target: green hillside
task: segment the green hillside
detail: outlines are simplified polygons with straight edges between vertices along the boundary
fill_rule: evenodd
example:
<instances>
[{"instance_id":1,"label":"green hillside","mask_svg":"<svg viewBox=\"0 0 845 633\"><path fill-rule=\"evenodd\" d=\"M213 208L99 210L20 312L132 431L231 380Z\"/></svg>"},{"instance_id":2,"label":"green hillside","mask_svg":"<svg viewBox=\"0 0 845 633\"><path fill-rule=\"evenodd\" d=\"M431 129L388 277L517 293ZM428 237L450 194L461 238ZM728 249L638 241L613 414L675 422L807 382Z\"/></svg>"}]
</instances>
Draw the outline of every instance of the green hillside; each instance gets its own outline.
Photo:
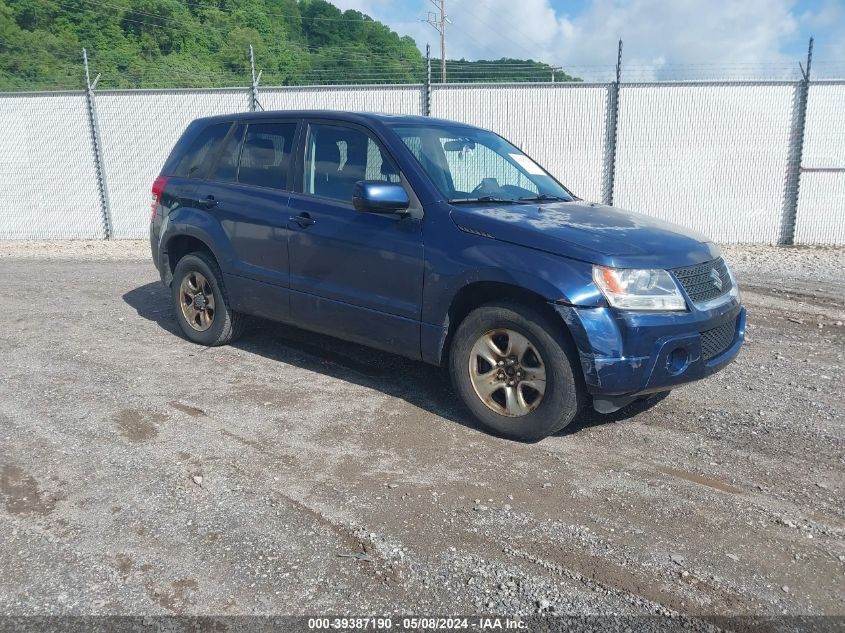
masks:
<instances>
[{"instance_id":1,"label":"green hillside","mask_svg":"<svg viewBox=\"0 0 845 633\"><path fill-rule=\"evenodd\" d=\"M88 49L92 75L101 74L100 88L244 86L249 83L248 48L253 45L262 85L421 82L425 75L425 62L412 38L400 35L356 10L343 11L322 0L0 0L0 90L72 89L81 87L81 47ZM550 81L552 68L539 62L505 59L493 62L447 61L447 78L451 81ZM557 72L556 81L572 80L570 76ZM439 80L439 66L435 61L433 78Z\"/></svg>"}]
</instances>

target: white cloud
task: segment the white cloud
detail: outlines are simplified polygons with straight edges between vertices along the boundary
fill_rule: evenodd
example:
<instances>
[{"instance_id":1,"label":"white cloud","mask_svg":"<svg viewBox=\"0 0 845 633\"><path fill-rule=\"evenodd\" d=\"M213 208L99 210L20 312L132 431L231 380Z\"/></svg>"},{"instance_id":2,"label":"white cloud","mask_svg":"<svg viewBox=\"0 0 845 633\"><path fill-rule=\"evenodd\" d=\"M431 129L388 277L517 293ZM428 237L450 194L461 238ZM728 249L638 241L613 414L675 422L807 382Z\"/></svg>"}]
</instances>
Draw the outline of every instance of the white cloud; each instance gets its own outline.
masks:
<instances>
[{"instance_id":1,"label":"white cloud","mask_svg":"<svg viewBox=\"0 0 845 633\"><path fill-rule=\"evenodd\" d=\"M825 0L817 12L806 12L800 16L800 22L804 29L815 35L813 77L833 77L840 78L845 76L845 6L837 0Z\"/></svg>"},{"instance_id":2,"label":"white cloud","mask_svg":"<svg viewBox=\"0 0 845 633\"><path fill-rule=\"evenodd\" d=\"M410 36L416 41L419 48L424 51L426 42L430 41L433 47L435 36L434 29L420 20L425 17L425 10L416 15L417 2L413 2L413 7L409 10L407 5L402 6L394 0L328 0L343 11L350 9L359 11L387 25L401 36Z\"/></svg>"},{"instance_id":3,"label":"white cloud","mask_svg":"<svg viewBox=\"0 0 845 633\"><path fill-rule=\"evenodd\" d=\"M717 74L722 77L727 70L737 74L748 73L752 65L775 63L776 67L767 67L769 72L783 70L793 59L783 55L779 48L783 40L794 35L799 22L792 12L792 0L674 0L670 3L663 0L592 0L581 14L570 17L556 13L547 0L485 0L481 2L462 0L453 14L457 27L466 32L467 37L452 45L452 50L471 57L527 56L529 51L536 58L574 69L581 75L607 74L615 63L617 40L624 40L623 71L632 79L672 78L670 74L683 74L687 77ZM489 28L489 24L499 24L499 30Z\"/></svg>"},{"instance_id":4,"label":"white cloud","mask_svg":"<svg viewBox=\"0 0 845 633\"><path fill-rule=\"evenodd\" d=\"M823 36L817 39L818 50L844 64L845 12L839 0L824 0L817 10L797 14L794 0L589 0L580 14L568 15L555 11L548 0L449 0L447 7L453 24L448 27L447 53L449 58L496 59L503 57L534 58L570 69L588 79L608 79L615 64L617 40L624 40L623 79L638 80L685 78L796 78L799 56L783 52L802 48L803 33L814 30ZM412 35L423 50L427 40L437 55L437 34L429 25L395 21L397 6L388 0L340 0L337 4L368 9L373 16L393 24L400 33ZM418 17L424 17L428 3L423 1ZM410 20L406 4L403 19Z\"/></svg>"},{"instance_id":5,"label":"white cloud","mask_svg":"<svg viewBox=\"0 0 845 633\"><path fill-rule=\"evenodd\" d=\"M389 0L330 0L331 3L343 11L350 9L357 10L365 14L373 16L386 8L390 4Z\"/></svg>"}]
</instances>

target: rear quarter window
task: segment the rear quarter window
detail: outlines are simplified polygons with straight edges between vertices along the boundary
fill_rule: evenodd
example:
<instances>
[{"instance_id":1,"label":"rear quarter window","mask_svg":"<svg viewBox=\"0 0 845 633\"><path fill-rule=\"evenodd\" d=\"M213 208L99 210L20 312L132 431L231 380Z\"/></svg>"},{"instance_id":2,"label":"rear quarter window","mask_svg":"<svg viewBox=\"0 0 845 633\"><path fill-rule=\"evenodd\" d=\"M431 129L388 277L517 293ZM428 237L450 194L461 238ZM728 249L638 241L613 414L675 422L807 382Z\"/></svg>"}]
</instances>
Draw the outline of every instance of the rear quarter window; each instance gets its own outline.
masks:
<instances>
[{"instance_id":1,"label":"rear quarter window","mask_svg":"<svg viewBox=\"0 0 845 633\"><path fill-rule=\"evenodd\" d=\"M211 179L215 180L229 182L234 181L238 170L238 163L245 126L239 123L233 132L228 138L223 148Z\"/></svg>"},{"instance_id":2,"label":"rear quarter window","mask_svg":"<svg viewBox=\"0 0 845 633\"><path fill-rule=\"evenodd\" d=\"M204 129L190 142L183 156L178 159L170 175L189 178L201 178L207 173L225 138L231 126L231 122L210 125Z\"/></svg>"}]
</instances>

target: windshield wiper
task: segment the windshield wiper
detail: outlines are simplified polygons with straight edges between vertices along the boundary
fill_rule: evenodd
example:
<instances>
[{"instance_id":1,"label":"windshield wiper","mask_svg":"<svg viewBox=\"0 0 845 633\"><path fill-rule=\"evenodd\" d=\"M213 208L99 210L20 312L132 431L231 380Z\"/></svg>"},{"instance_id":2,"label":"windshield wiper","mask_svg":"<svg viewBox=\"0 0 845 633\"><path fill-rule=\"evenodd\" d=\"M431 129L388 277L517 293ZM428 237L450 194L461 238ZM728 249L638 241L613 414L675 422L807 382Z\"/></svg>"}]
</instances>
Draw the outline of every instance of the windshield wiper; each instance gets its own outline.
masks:
<instances>
[{"instance_id":1,"label":"windshield wiper","mask_svg":"<svg viewBox=\"0 0 845 633\"><path fill-rule=\"evenodd\" d=\"M483 196L475 198L456 198L447 200L450 203L466 203L485 202L508 203L514 203L518 202L518 200L501 198L494 196Z\"/></svg>"},{"instance_id":2,"label":"windshield wiper","mask_svg":"<svg viewBox=\"0 0 845 633\"><path fill-rule=\"evenodd\" d=\"M521 197L517 200L524 202L539 201L567 201L567 199L562 197L553 195L545 194L541 194L534 196Z\"/></svg>"}]
</instances>

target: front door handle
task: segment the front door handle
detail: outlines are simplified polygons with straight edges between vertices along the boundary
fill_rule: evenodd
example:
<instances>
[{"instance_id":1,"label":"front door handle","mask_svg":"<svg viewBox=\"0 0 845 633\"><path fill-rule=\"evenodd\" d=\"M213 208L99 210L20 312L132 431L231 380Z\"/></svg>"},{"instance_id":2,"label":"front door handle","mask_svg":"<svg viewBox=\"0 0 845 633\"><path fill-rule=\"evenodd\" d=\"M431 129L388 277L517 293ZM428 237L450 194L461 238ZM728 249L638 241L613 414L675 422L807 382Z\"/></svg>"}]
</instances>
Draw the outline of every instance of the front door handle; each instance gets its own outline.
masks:
<instances>
[{"instance_id":1,"label":"front door handle","mask_svg":"<svg viewBox=\"0 0 845 633\"><path fill-rule=\"evenodd\" d=\"M292 222L294 222L301 228L307 228L315 224L317 222L307 213L303 213L297 216L292 216L288 219Z\"/></svg>"}]
</instances>

